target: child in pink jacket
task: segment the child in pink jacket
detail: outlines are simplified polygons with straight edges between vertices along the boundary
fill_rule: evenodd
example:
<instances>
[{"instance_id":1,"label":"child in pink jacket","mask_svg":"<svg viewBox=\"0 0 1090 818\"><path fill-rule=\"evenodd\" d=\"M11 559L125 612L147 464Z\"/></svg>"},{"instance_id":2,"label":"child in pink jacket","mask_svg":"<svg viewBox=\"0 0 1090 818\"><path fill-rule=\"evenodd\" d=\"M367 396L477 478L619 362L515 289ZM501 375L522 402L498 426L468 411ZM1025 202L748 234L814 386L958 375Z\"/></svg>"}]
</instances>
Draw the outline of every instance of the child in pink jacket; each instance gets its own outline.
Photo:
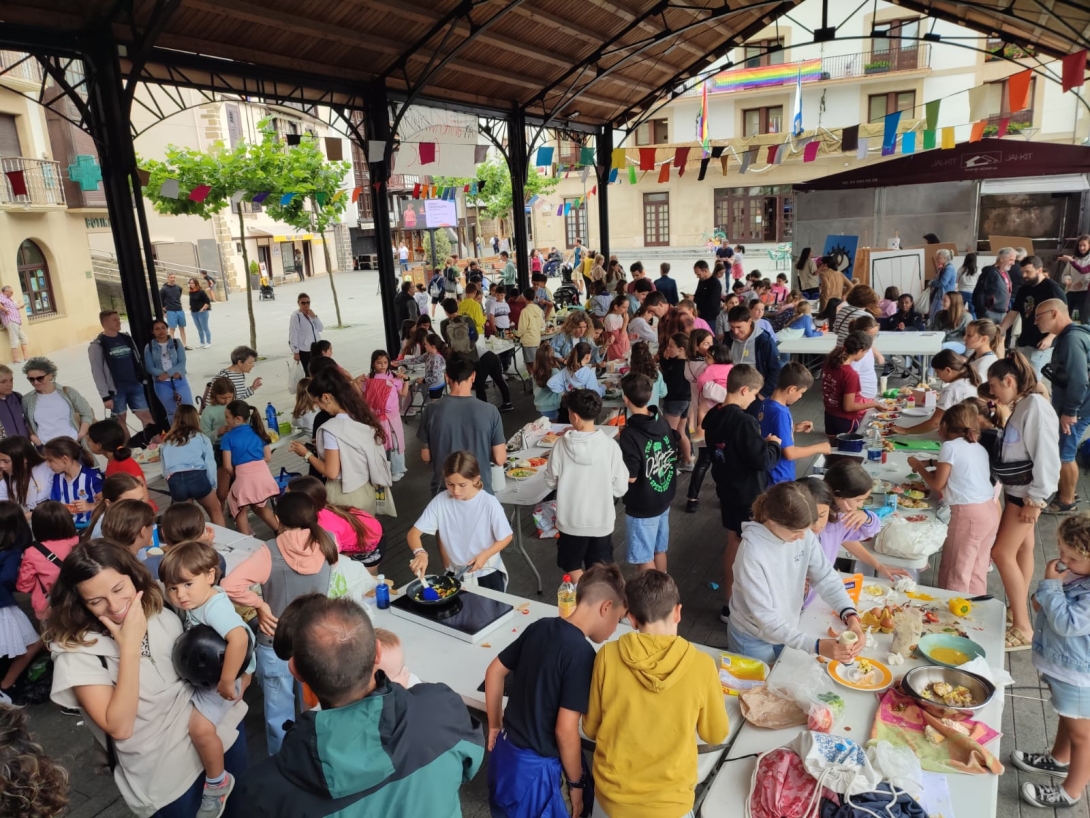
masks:
<instances>
[{"instance_id":1,"label":"child in pink jacket","mask_svg":"<svg viewBox=\"0 0 1090 818\"><path fill-rule=\"evenodd\" d=\"M713 382L723 387L723 392L725 396L727 379L732 368L729 347L724 344L716 343L708 350L706 358L707 365L698 376L696 382L696 392L699 397L699 403L697 419L697 428L701 428L700 424L708 411L719 403L711 400L705 395L705 386Z\"/></svg>"},{"instance_id":2,"label":"child in pink jacket","mask_svg":"<svg viewBox=\"0 0 1090 818\"><path fill-rule=\"evenodd\" d=\"M78 542L78 538L71 513L63 503L48 500L36 505L31 516L31 527L35 542L23 552L15 590L31 594L31 604L37 619L41 622L47 618L49 611L48 595L59 575L62 563Z\"/></svg>"}]
</instances>

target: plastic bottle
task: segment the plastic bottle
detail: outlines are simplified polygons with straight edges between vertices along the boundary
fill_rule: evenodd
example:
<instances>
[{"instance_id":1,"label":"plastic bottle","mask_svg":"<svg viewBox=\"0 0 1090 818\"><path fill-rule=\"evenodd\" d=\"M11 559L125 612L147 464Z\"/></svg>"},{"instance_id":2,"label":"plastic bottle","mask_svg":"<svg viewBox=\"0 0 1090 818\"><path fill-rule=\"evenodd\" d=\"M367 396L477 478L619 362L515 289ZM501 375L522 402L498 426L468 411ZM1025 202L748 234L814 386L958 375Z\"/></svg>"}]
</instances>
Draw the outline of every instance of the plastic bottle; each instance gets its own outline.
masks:
<instances>
[{"instance_id":1,"label":"plastic bottle","mask_svg":"<svg viewBox=\"0 0 1090 818\"><path fill-rule=\"evenodd\" d=\"M271 402L268 402L265 412L267 429L271 431L278 431L279 426L277 418L277 411Z\"/></svg>"},{"instance_id":2,"label":"plastic bottle","mask_svg":"<svg viewBox=\"0 0 1090 818\"><path fill-rule=\"evenodd\" d=\"M389 608L390 604L390 595L389 586L386 584L384 575L380 574L377 577L378 584L375 591L376 604L378 608L384 610Z\"/></svg>"},{"instance_id":3,"label":"plastic bottle","mask_svg":"<svg viewBox=\"0 0 1090 818\"><path fill-rule=\"evenodd\" d=\"M569 574L563 575L563 581L558 590L557 596L559 612L562 618L566 618L572 614L576 607L576 588Z\"/></svg>"}]
</instances>

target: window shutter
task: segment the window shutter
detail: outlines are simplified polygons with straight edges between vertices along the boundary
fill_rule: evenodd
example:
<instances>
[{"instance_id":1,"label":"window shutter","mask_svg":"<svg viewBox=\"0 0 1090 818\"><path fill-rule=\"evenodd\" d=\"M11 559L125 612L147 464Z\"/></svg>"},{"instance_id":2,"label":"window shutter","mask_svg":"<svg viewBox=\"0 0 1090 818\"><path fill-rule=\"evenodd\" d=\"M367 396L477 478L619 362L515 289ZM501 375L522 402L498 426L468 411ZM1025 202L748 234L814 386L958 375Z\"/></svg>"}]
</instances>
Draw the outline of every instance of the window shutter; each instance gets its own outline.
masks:
<instances>
[{"instance_id":1,"label":"window shutter","mask_svg":"<svg viewBox=\"0 0 1090 818\"><path fill-rule=\"evenodd\" d=\"M12 115L4 114L0 114L0 156L5 157L18 157L22 155L21 147L16 126L16 118Z\"/></svg>"}]
</instances>

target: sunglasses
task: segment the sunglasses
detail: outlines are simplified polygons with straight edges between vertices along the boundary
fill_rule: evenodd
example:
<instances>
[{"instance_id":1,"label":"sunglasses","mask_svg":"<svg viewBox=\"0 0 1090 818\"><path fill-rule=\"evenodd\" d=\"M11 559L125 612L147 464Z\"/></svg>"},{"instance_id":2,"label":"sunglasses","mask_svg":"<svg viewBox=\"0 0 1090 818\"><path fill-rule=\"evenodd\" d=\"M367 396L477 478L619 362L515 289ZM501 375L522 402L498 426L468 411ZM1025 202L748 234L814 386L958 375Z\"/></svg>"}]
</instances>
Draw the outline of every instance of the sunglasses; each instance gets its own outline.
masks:
<instances>
[{"instance_id":1,"label":"sunglasses","mask_svg":"<svg viewBox=\"0 0 1090 818\"><path fill-rule=\"evenodd\" d=\"M31 383L35 383L44 382L49 375L43 375L41 376L28 376L28 381Z\"/></svg>"},{"instance_id":2,"label":"sunglasses","mask_svg":"<svg viewBox=\"0 0 1090 818\"><path fill-rule=\"evenodd\" d=\"M309 306L311 302L309 301L300 301L299 304L303 306Z\"/></svg>"}]
</instances>

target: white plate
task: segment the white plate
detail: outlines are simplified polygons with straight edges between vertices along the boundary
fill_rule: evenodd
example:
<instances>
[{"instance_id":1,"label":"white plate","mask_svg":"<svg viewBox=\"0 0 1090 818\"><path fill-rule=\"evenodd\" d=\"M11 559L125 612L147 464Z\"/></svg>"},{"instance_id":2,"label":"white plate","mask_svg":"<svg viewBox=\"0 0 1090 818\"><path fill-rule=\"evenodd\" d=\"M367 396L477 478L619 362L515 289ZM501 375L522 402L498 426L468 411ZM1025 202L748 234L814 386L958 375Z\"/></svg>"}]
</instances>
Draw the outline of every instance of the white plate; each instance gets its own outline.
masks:
<instances>
[{"instance_id":1,"label":"white plate","mask_svg":"<svg viewBox=\"0 0 1090 818\"><path fill-rule=\"evenodd\" d=\"M918 407L913 408L906 408L902 410L902 414L913 417L919 417L928 416L933 413L933 409Z\"/></svg>"}]
</instances>

